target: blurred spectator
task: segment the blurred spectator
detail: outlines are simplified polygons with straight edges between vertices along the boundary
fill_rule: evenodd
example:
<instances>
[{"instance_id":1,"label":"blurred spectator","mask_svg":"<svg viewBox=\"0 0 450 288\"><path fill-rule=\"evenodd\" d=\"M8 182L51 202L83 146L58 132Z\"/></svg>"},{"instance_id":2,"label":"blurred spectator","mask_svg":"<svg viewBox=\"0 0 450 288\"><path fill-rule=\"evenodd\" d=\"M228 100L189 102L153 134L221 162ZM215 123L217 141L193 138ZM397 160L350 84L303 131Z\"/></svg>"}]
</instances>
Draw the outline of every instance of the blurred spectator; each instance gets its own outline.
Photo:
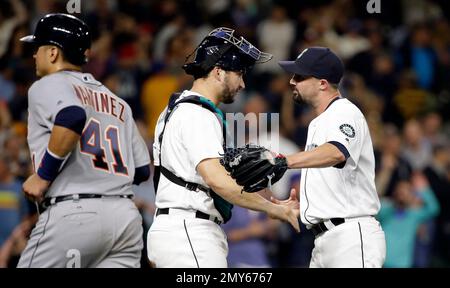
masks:
<instances>
[{"instance_id":1,"label":"blurred spectator","mask_svg":"<svg viewBox=\"0 0 450 288\"><path fill-rule=\"evenodd\" d=\"M167 104L170 97L175 92L186 88L192 80L181 68L184 63L186 55L192 54L193 49L193 30L186 28L178 31L167 42L167 49L164 55L165 57L163 62L158 62L155 64L159 66L157 71L145 80L142 87L141 101L150 138L154 137L154 131L159 115Z\"/></svg>"},{"instance_id":2,"label":"blurred spectator","mask_svg":"<svg viewBox=\"0 0 450 288\"><path fill-rule=\"evenodd\" d=\"M12 126L13 129L10 129L7 134L7 136L3 144L3 152L8 158L8 164L9 170L14 176L21 180L24 180L30 175L32 162L31 164L30 158L31 159L26 141L26 133L25 135L26 128L21 124L17 124L16 126Z\"/></svg>"},{"instance_id":3,"label":"blurred spectator","mask_svg":"<svg viewBox=\"0 0 450 288\"><path fill-rule=\"evenodd\" d=\"M442 9L433 1L425 0L402 0L403 11L404 19L404 23L411 25L422 22L430 21L442 17L443 13Z\"/></svg>"},{"instance_id":4,"label":"blurred spectator","mask_svg":"<svg viewBox=\"0 0 450 288\"><path fill-rule=\"evenodd\" d=\"M0 102L7 102L11 101L14 95L16 88L15 84L14 83L11 78L12 78L12 70L8 67L5 65L6 59L0 59Z\"/></svg>"},{"instance_id":5,"label":"blurred spectator","mask_svg":"<svg viewBox=\"0 0 450 288\"><path fill-rule=\"evenodd\" d=\"M423 135L423 131L421 126L419 122L415 119L411 119L405 124L404 131L404 146L402 150L402 154L405 158L412 166L413 170L423 170L431 161L431 156L432 148L430 144L426 140Z\"/></svg>"},{"instance_id":6,"label":"blurred spectator","mask_svg":"<svg viewBox=\"0 0 450 288\"><path fill-rule=\"evenodd\" d=\"M360 20L352 19L346 23L346 30L344 35L339 38L338 44L338 48L336 52L341 56L344 61L351 58L357 54L370 48L370 43L367 38L366 38L361 35L363 29L363 25Z\"/></svg>"},{"instance_id":7,"label":"blurred spectator","mask_svg":"<svg viewBox=\"0 0 450 288\"><path fill-rule=\"evenodd\" d=\"M262 72L277 73L281 71L280 67L278 65L278 61L288 59L291 46L293 44L295 33L295 28L294 23L287 17L286 8L276 5L271 10L270 17L260 22L257 27L257 33L262 52L263 50L274 55L273 59L263 65L260 65L256 68L258 72Z\"/></svg>"},{"instance_id":8,"label":"blurred spectator","mask_svg":"<svg viewBox=\"0 0 450 288\"><path fill-rule=\"evenodd\" d=\"M28 23L30 28L30 31L33 31L36 26L37 22L45 15L49 13L62 12L57 10L57 0L35 0L32 4ZM63 11L66 12L68 11Z\"/></svg>"},{"instance_id":9,"label":"blurred spectator","mask_svg":"<svg viewBox=\"0 0 450 288\"><path fill-rule=\"evenodd\" d=\"M255 0L237 0L234 8L231 14L234 23L236 23L236 26L239 30L239 35L243 36L247 39L251 38L254 27L257 22L258 13L259 11L258 6Z\"/></svg>"},{"instance_id":10,"label":"blurred spectator","mask_svg":"<svg viewBox=\"0 0 450 288\"><path fill-rule=\"evenodd\" d=\"M9 43L12 36L13 32L18 25L24 24L28 17L27 11L21 0L10 0L8 1L1 1L0 4L0 59L6 54Z\"/></svg>"},{"instance_id":11,"label":"blurred spectator","mask_svg":"<svg viewBox=\"0 0 450 288\"><path fill-rule=\"evenodd\" d=\"M109 72L112 60L112 47L113 35L109 32L105 32L95 41L94 41L91 47L89 58L89 62L85 66L86 71L89 71L92 75L98 79L104 79Z\"/></svg>"},{"instance_id":12,"label":"blurred spectator","mask_svg":"<svg viewBox=\"0 0 450 288\"><path fill-rule=\"evenodd\" d=\"M11 115L5 101L0 101L0 144L4 143L6 139L5 131L10 127L11 123ZM0 152L1 150L1 146L0 146Z\"/></svg>"},{"instance_id":13,"label":"blurred spectator","mask_svg":"<svg viewBox=\"0 0 450 288\"><path fill-rule=\"evenodd\" d=\"M154 42L154 56L155 60L163 62L165 61L166 53L169 48L169 40L175 37L177 33L179 33L186 24L184 17L180 14L175 14L170 22L163 26L161 30L156 34ZM183 54L186 56L189 54Z\"/></svg>"},{"instance_id":14,"label":"blurred spectator","mask_svg":"<svg viewBox=\"0 0 450 288\"><path fill-rule=\"evenodd\" d=\"M392 200L383 199L380 211L377 217L380 221L386 236L387 249L384 267L391 268L409 268L413 266L414 248L417 232L419 225L436 216L439 212L439 204L425 177L421 174L417 173L412 176L411 181L401 181L397 183Z\"/></svg>"},{"instance_id":15,"label":"blurred spectator","mask_svg":"<svg viewBox=\"0 0 450 288\"><path fill-rule=\"evenodd\" d=\"M447 175L450 165L450 147L448 143L446 145L442 144L435 145L433 149L433 159L430 165L424 169L424 173L437 197L441 206L441 211L436 220L436 245L434 251L434 265L440 267L444 266L446 267L450 267L450 180Z\"/></svg>"},{"instance_id":16,"label":"blurred spectator","mask_svg":"<svg viewBox=\"0 0 450 288\"><path fill-rule=\"evenodd\" d=\"M422 121L423 135L427 144L432 147L439 144L449 143L450 139L444 134L444 130L442 126L442 116L435 112L430 112L424 116Z\"/></svg>"},{"instance_id":17,"label":"blurred spectator","mask_svg":"<svg viewBox=\"0 0 450 288\"><path fill-rule=\"evenodd\" d=\"M28 213L27 209L28 205L22 193L22 185L14 176L11 172L9 165L9 160L4 154L0 153L0 219L2 219L0 223L0 247L2 246L14 229Z\"/></svg>"},{"instance_id":18,"label":"blurred spectator","mask_svg":"<svg viewBox=\"0 0 450 288\"><path fill-rule=\"evenodd\" d=\"M398 129L393 124L386 124L379 144L379 148L375 150L376 168L376 176L375 181L378 194L382 196L391 196L395 187L399 181L405 181L410 178L412 171L411 165L408 162L401 154L402 144Z\"/></svg>"},{"instance_id":19,"label":"blurred spectator","mask_svg":"<svg viewBox=\"0 0 450 288\"><path fill-rule=\"evenodd\" d=\"M18 225L14 229L7 240L4 242L3 246L0 246L0 268L16 268L22 252L25 248L31 232L31 230L34 226L37 220L37 213L26 218Z\"/></svg>"},{"instance_id":20,"label":"blurred spectator","mask_svg":"<svg viewBox=\"0 0 450 288\"><path fill-rule=\"evenodd\" d=\"M432 40L430 28L428 25L420 23L413 26L410 37L410 41L405 43L405 45L401 51L402 63L403 67L411 69L417 77L417 83L420 88L425 89L429 89L433 88L435 75L437 70L437 55L432 44Z\"/></svg>"},{"instance_id":21,"label":"blurred spectator","mask_svg":"<svg viewBox=\"0 0 450 288\"><path fill-rule=\"evenodd\" d=\"M15 74L13 79L16 84L16 90L15 94L12 99L9 103L9 109L11 112L12 121L26 123L28 116L28 101L27 92L32 82L30 74L24 71L20 71Z\"/></svg>"},{"instance_id":22,"label":"blurred spectator","mask_svg":"<svg viewBox=\"0 0 450 288\"><path fill-rule=\"evenodd\" d=\"M450 91L450 81L447 80L450 79L450 24L448 18L442 18L435 22L433 30L433 45L436 50L438 60L437 67L437 73L435 81L437 91L445 90Z\"/></svg>"},{"instance_id":23,"label":"blurred spectator","mask_svg":"<svg viewBox=\"0 0 450 288\"><path fill-rule=\"evenodd\" d=\"M396 107L400 113L402 120L407 120L418 117L426 111L432 106L433 97L432 97L430 92L421 88L417 84L417 77L413 71L409 70L410 71L404 71L400 76L398 85L399 87L394 96L393 103ZM402 122L395 124L403 124Z\"/></svg>"},{"instance_id":24,"label":"blurred spectator","mask_svg":"<svg viewBox=\"0 0 450 288\"><path fill-rule=\"evenodd\" d=\"M110 0L96 0L94 1L87 1L90 3L83 3L83 5L88 4L92 5L92 8L87 7L83 7L83 11L88 11L85 21L91 29L91 36L94 41L99 38L100 38L102 34L113 29L114 21L114 12L112 8L117 5Z\"/></svg>"},{"instance_id":25,"label":"blurred spectator","mask_svg":"<svg viewBox=\"0 0 450 288\"><path fill-rule=\"evenodd\" d=\"M116 11L119 11L131 17L140 23L149 19L151 19L154 14L151 13L153 7L154 1L130 0L117 0L117 6ZM167 5L169 5L164 2L171 3L176 1L173 0L166 1L157 1Z\"/></svg>"},{"instance_id":26,"label":"blurred spectator","mask_svg":"<svg viewBox=\"0 0 450 288\"><path fill-rule=\"evenodd\" d=\"M263 239L271 233L279 223L277 220L268 219L265 215L237 206L233 207L233 218L222 226L227 236L228 242L228 255L227 259L229 268L258 268L271 267L266 252L265 245Z\"/></svg>"},{"instance_id":27,"label":"blurred spectator","mask_svg":"<svg viewBox=\"0 0 450 288\"><path fill-rule=\"evenodd\" d=\"M368 22L374 24L368 24L367 31L367 37L370 44L370 48L357 54L348 61L347 66L348 70L356 72L362 76L368 86L378 94L382 96L385 102L389 102L389 107L393 95L396 89L396 82L397 78L395 72L395 66L392 58L385 46L386 42L385 36L386 32L382 28L380 23L376 22Z\"/></svg>"},{"instance_id":28,"label":"blurred spectator","mask_svg":"<svg viewBox=\"0 0 450 288\"><path fill-rule=\"evenodd\" d=\"M383 127L382 118L383 109L384 107L382 99L370 89L366 85L363 78L357 74L353 73L346 76L346 91L345 96L350 100L359 108L366 117L370 132L374 141L374 146L378 146L376 142L379 137L377 137L382 131Z\"/></svg>"},{"instance_id":29,"label":"blurred spectator","mask_svg":"<svg viewBox=\"0 0 450 288\"><path fill-rule=\"evenodd\" d=\"M138 43L136 40L136 35L125 33L117 35L116 36L115 40L120 43L119 46L115 65L111 72L105 79L105 83L112 91L129 104L133 112L133 116L135 119L139 119L143 116L140 101L140 95L143 76L143 72L138 65Z\"/></svg>"},{"instance_id":30,"label":"blurred spectator","mask_svg":"<svg viewBox=\"0 0 450 288\"><path fill-rule=\"evenodd\" d=\"M211 19L218 18L221 20L227 16L223 15L226 14L229 10L231 7L231 1L229 0L218 0L214 1L206 0L199 0L199 5L202 9L209 17ZM214 23L214 26L217 26L217 23Z\"/></svg>"}]
</instances>

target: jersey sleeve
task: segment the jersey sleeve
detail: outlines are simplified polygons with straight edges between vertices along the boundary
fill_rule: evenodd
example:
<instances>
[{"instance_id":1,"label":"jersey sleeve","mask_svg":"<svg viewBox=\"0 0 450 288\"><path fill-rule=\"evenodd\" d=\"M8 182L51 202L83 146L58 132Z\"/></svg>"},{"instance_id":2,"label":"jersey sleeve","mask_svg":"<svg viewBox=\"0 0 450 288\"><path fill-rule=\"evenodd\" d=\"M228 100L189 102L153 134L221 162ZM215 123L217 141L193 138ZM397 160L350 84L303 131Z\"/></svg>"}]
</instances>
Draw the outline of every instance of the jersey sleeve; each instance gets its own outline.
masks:
<instances>
[{"instance_id":1,"label":"jersey sleeve","mask_svg":"<svg viewBox=\"0 0 450 288\"><path fill-rule=\"evenodd\" d=\"M344 155L346 159L350 158L354 160L355 163L357 163L360 156L361 151L360 147L363 139L367 133L362 122L363 119L358 119L360 118L349 113L346 115L343 113L335 115L334 119L328 123L327 130L326 142L335 145ZM342 168L343 166L338 165L337 168Z\"/></svg>"},{"instance_id":2,"label":"jersey sleeve","mask_svg":"<svg viewBox=\"0 0 450 288\"><path fill-rule=\"evenodd\" d=\"M211 112L201 107L197 107L195 113L192 113L189 123L184 122L183 124L181 137L191 160L195 168L203 159L214 158L218 158L223 151L223 136L222 127L217 117ZM189 106L194 104L185 104Z\"/></svg>"},{"instance_id":3,"label":"jersey sleeve","mask_svg":"<svg viewBox=\"0 0 450 288\"><path fill-rule=\"evenodd\" d=\"M31 87L29 91L29 100L34 106L35 111L49 121L54 123L57 113L63 109L70 106L77 106L84 109L80 99L77 96L70 82L62 75L55 74L44 77L33 85Z\"/></svg>"},{"instance_id":4,"label":"jersey sleeve","mask_svg":"<svg viewBox=\"0 0 450 288\"><path fill-rule=\"evenodd\" d=\"M147 165L150 163L150 157L149 153L148 148L137 127L136 123L132 120L132 146L133 156L135 164L135 167L138 168L142 166Z\"/></svg>"}]
</instances>

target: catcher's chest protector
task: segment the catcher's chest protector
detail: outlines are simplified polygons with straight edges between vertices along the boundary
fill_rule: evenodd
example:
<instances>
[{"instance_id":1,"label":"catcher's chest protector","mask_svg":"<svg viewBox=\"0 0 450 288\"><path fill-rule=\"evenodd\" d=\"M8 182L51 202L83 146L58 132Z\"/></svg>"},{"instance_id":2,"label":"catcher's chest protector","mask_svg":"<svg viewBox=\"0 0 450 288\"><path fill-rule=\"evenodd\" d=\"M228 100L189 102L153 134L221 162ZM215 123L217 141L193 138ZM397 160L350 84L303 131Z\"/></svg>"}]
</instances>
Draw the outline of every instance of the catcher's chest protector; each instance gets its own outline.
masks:
<instances>
[{"instance_id":1,"label":"catcher's chest protector","mask_svg":"<svg viewBox=\"0 0 450 288\"><path fill-rule=\"evenodd\" d=\"M175 110L176 106L182 103L190 103L198 105L210 111L216 115L222 126L223 140L224 140L223 147L226 148L227 131L226 120L222 111L215 106L213 102L205 98L194 95L188 96L177 101L181 94L179 93L175 93L170 96L167 112L164 119L164 125L161 133L158 137L158 141L160 146L159 161L160 166L155 166L154 181L155 195L157 192L158 186L161 173L172 182L178 185L183 186L192 191L200 190L208 193L209 192L214 201L217 210L219 211L223 218L225 224L231 217L231 210L234 206L222 198L212 190L199 184L186 181L179 177L169 170L165 168L162 164L161 156L163 137L166 125L173 111Z\"/></svg>"}]
</instances>

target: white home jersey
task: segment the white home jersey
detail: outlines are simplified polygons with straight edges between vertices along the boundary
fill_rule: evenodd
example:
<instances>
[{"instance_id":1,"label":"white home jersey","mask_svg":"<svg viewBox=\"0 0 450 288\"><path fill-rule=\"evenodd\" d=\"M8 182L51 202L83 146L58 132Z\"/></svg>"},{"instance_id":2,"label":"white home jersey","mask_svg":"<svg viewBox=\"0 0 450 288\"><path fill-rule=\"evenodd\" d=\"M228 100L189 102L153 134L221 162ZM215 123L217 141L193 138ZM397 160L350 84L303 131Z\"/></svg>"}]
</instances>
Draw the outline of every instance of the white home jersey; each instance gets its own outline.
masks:
<instances>
[{"instance_id":1,"label":"white home jersey","mask_svg":"<svg viewBox=\"0 0 450 288\"><path fill-rule=\"evenodd\" d=\"M75 105L84 108L86 112L86 123L79 143L62 166L59 174L46 193L44 197L52 197L64 195L87 193L97 194L114 195L132 194L131 187L134 178L135 168L149 164L150 160L147 146L139 133L133 118L131 109L125 102L114 94L89 74L69 71L61 71L44 77L33 84L29 91L28 141L35 172L37 170L47 147L55 118L59 111L66 107Z\"/></svg>"},{"instance_id":2,"label":"white home jersey","mask_svg":"<svg viewBox=\"0 0 450 288\"><path fill-rule=\"evenodd\" d=\"M326 168L304 168L301 172L300 195L301 221L307 225L315 224L329 218L349 218L362 216L375 215L379 212L380 204L374 183L375 171L375 163L372 143L367 123L361 111L352 103L343 97L335 101L322 113L309 124L306 148L307 152L327 142L338 142L346 148L350 155L343 168L330 167Z\"/></svg>"},{"instance_id":3,"label":"white home jersey","mask_svg":"<svg viewBox=\"0 0 450 288\"><path fill-rule=\"evenodd\" d=\"M208 110L198 105L190 103L180 103L173 111L166 125L163 138L161 163L159 163L159 158L160 148L157 140L154 144L154 151L155 165L161 165L179 177L186 181L196 183L208 187L201 176L197 171L197 166L202 160L212 158L219 158L223 151L223 136L222 127L215 114ZM188 210L197 210L216 217L223 221L222 217L215 207L212 198L206 193L202 191L191 191L170 181L161 173L156 198L156 206L159 208L178 208ZM167 109L159 117L155 130L156 138L160 135L163 128L165 116ZM177 101L191 95L202 96L199 94L185 90L181 95Z\"/></svg>"}]
</instances>

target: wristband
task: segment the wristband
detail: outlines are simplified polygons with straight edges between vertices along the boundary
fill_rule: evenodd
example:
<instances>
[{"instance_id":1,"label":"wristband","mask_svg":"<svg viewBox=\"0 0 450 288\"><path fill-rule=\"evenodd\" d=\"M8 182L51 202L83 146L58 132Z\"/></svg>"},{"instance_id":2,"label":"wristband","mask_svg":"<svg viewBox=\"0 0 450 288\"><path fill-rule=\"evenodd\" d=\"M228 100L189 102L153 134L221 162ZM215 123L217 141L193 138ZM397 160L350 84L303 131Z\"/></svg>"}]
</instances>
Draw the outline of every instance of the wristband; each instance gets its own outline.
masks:
<instances>
[{"instance_id":1,"label":"wristband","mask_svg":"<svg viewBox=\"0 0 450 288\"><path fill-rule=\"evenodd\" d=\"M60 157L51 152L47 149L43 157L37 172L38 175L43 179L51 182L52 181L57 177L60 168L65 159L64 157Z\"/></svg>"}]
</instances>

